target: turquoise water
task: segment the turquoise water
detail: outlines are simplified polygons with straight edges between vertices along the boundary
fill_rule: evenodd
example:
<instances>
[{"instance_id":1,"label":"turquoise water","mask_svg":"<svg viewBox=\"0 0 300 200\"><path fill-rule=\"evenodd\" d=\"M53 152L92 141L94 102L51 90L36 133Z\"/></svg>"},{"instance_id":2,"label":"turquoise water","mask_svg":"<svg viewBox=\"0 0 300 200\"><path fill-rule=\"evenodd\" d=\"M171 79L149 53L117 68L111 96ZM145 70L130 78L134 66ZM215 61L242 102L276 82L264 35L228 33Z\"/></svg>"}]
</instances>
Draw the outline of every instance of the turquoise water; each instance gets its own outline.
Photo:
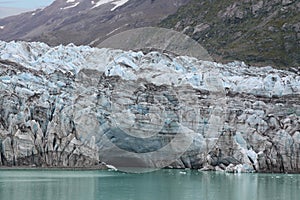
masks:
<instances>
[{"instance_id":1,"label":"turquoise water","mask_svg":"<svg viewBox=\"0 0 300 200\"><path fill-rule=\"evenodd\" d=\"M194 199L212 200L296 200L300 199L300 175L274 174L229 174L210 172L206 172L174 170L163 170L142 174L128 174L119 172L105 171L82 171L60 170L0 170L0 200L103 200L196 200Z\"/></svg>"}]
</instances>

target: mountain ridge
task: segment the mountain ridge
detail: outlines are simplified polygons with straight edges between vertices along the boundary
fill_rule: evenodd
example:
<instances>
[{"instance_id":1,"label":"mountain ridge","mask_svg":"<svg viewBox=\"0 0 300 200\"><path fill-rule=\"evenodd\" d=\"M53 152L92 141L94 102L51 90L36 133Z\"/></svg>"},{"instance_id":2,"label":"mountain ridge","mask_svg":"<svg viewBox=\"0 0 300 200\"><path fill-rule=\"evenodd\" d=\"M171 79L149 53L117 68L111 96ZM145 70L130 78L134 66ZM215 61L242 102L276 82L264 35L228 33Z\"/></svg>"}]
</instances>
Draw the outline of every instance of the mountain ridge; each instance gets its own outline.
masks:
<instances>
[{"instance_id":1,"label":"mountain ridge","mask_svg":"<svg viewBox=\"0 0 300 200\"><path fill-rule=\"evenodd\" d=\"M97 1L77 0L72 1L60 0L56 0L48 7L16 16L9 17L4 19L0 19L0 26L4 27L0 32L0 39L7 41L15 40L36 41L45 42L50 45L68 44L73 43L79 45L91 45L95 46L108 37L110 32L118 33L130 29L147 26L152 26L156 24L162 19L171 14L176 12L176 9L190 0L165 0L162 4L162 1L145 0L145 1L134 0L124 1L105 1L101 0ZM110 4L116 2L120 4Z\"/></svg>"},{"instance_id":2,"label":"mountain ridge","mask_svg":"<svg viewBox=\"0 0 300 200\"><path fill-rule=\"evenodd\" d=\"M109 37L124 31L142 27L157 26L172 29L186 34L201 44L212 56L216 61L225 63L236 60L243 61L250 65L261 66L269 65L279 68L298 68L300 64L300 3L295 0L245 0L241 1L233 0L201 0L166 0L162 1L152 0L120 0L100 0L96 1L78 0L56 0L46 8L16 16L0 19L0 39L5 41L18 40L45 42L50 45L69 44L98 46L103 41Z\"/></svg>"}]
</instances>

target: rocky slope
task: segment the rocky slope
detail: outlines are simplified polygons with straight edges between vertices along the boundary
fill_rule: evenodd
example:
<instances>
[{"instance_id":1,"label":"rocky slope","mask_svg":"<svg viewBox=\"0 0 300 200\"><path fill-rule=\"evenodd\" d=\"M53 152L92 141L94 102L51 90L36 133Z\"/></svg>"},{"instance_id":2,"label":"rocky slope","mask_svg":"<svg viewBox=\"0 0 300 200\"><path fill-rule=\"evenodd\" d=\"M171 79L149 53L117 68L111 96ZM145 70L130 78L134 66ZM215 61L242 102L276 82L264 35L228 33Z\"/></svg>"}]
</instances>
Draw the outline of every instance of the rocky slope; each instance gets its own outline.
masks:
<instances>
[{"instance_id":1,"label":"rocky slope","mask_svg":"<svg viewBox=\"0 0 300 200\"><path fill-rule=\"evenodd\" d=\"M135 167L173 167L211 170L274 172L300 172L300 70L294 72L277 70L270 67L250 68L243 63L236 62L225 65L206 61L202 61L186 56L175 56L153 52L148 53L94 48L74 45L50 47L42 43L10 42L0 42L0 165L9 166L35 165L40 166L75 166L84 167L97 165L102 161L120 168Z\"/></svg>"},{"instance_id":2,"label":"rocky slope","mask_svg":"<svg viewBox=\"0 0 300 200\"><path fill-rule=\"evenodd\" d=\"M170 16L161 22L161 26L174 29L185 33L198 41L218 60L224 61L229 60L241 60L251 64L267 66L266 65L276 66L282 68L286 68L300 65L300 5L299 1L293 0L244 0L240 1L234 0L193 0L178 10L176 14Z\"/></svg>"},{"instance_id":3,"label":"rocky slope","mask_svg":"<svg viewBox=\"0 0 300 200\"><path fill-rule=\"evenodd\" d=\"M13 40L40 41L45 42L50 45L54 45L74 43L80 45L90 45L95 46L108 37L114 34L130 29L141 27L153 26L169 15L175 13L178 8L190 0L166 0L162 1L154 0L96 0L92 1L88 0L55 0L51 5L45 8L19 15L6 18L0 20L0 40L10 41Z\"/></svg>"}]
</instances>

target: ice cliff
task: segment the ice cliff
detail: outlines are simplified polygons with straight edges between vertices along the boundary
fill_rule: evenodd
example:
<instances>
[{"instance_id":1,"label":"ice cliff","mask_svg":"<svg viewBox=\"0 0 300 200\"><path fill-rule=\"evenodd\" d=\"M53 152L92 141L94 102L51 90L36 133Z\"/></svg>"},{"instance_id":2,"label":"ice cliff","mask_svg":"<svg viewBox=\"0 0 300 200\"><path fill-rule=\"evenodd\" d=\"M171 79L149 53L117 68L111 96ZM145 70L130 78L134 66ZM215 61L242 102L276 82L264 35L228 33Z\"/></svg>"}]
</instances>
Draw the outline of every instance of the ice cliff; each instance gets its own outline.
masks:
<instances>
[{"instance_id":1,"label":"ice cliff","mask_svg":"<svg viewBox=\"0 0 300 200\"><path fill-rule=\"evenodd\" d=\"M190 57L169 55L156 52L148 53L95 48L74 45L50 47L42 43L12 42L0 42L0 165L9 166L22 166L27 165L69 167L86 167L95 166L102 162L120 167L172 167L211 170L274 172L300 172L300 69L294 69L287 71L277 70L270 67L250 67L241 62L222 64L198 60Z\"/></svg>"}]
</instances>

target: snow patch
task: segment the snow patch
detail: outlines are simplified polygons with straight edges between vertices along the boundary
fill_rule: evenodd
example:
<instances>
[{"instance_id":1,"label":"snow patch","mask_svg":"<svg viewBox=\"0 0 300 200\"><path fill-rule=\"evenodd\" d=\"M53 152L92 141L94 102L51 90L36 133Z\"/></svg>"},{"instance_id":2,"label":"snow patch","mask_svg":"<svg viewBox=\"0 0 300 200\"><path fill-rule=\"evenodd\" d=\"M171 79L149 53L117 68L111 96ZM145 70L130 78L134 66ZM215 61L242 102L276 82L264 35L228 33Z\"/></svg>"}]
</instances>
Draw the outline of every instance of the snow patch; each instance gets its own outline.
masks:
<instances>
[{"instance_id":1,"label":"snow patch","mask_svg":"<svg viewBox=\"0 0 300 200\"><path fill-rule=\"evenodd\" d=\"M96 8L102 5L113 2L115 0L99 0L96 4L93 0L92 3L93 4L95 5L91 8L93 9L94 8Z\"/></svg>"},{"instance_id":2,"label":"snow patch","mask_svg":"<svg viewBox=\"0 0 300 200\"><path fill-rule=\"evenodd\" d=\"M91 1L92 5L95 5L92 8L92 9L108 3L115 5L111 10L111 11L115 11L114 10L128 2L130 0L99 0L96 4L95 1Z\"/></svg>"},{"instance_id":3,"label":"snow patch","mask_svg":"<svg viewBox=\"0 0 300 200\"><path fill-rule=\"evenodd\" d=\"M120 1L116 1L111 4L114 4L116 6L110 10L113 11L114 11L114 10L128 2L130 0L118 0Z\"/></svg>"},{"instance_id":4,"label":"snow patch","mask_svg":"<svg viewBox=\"0 0 300 200\"><path fill-rule=\"evenodd\" d=\"M4 26L0 26L0 30L4 29L6 27Z\"/></svg>"},{"instance_id":5,"label":"snow patch","mask_svg":"<svg viewBox=\"0 0 300 200\"><path fill-rule=\"evenodd\" d=\"M111 33L106 34L106 36L108 36L121 29L127 26L129 24L126 24L122 26L117 28L110 32Z\"/></svg>"},{"instance_id":6,"label":"snow patch","mask_svg":"<svg viewBox=\"0 0 300 200\"><path fill-rule=\"evenodd\" d=\"M96 42L100 41L100 38L97 38L88 44L91 46L93 46Z\"/></svg>"},{"instance_id":7,"label":"snow patch","mask_svg":"<svg viewBox=\"0 0 300 200\"><path fill-rule=\"evenodd\" d=\"M119 30L129 25L127 24L124 25L115 29L107 34L105 35L108 36L109 36ZM96 38L96 39L89 43L89 45L93 46L95 44L100 41L101 38Z\"/></svg>"},{"instance_id":8,"label":"snow patch","mask_svg":"<svg viewBox=\"0 0 300 200\"><path fill-rule=\"evenodd\" d=\"M76 1L77 0L67 0L66 3L72 3Z\"/></svg>"},{"instance_id":9,"label":"snow patch","mask_svg":"<svg viewBox=\"0 0 300 200\"><path fill-rule=\"evenodd\" d=\"M64 10L76 7L77 6L81 3L80 2L76 2L76 3L70 6L68 6L60 9L63 10Z\"/></svg>"}]
</instances>

